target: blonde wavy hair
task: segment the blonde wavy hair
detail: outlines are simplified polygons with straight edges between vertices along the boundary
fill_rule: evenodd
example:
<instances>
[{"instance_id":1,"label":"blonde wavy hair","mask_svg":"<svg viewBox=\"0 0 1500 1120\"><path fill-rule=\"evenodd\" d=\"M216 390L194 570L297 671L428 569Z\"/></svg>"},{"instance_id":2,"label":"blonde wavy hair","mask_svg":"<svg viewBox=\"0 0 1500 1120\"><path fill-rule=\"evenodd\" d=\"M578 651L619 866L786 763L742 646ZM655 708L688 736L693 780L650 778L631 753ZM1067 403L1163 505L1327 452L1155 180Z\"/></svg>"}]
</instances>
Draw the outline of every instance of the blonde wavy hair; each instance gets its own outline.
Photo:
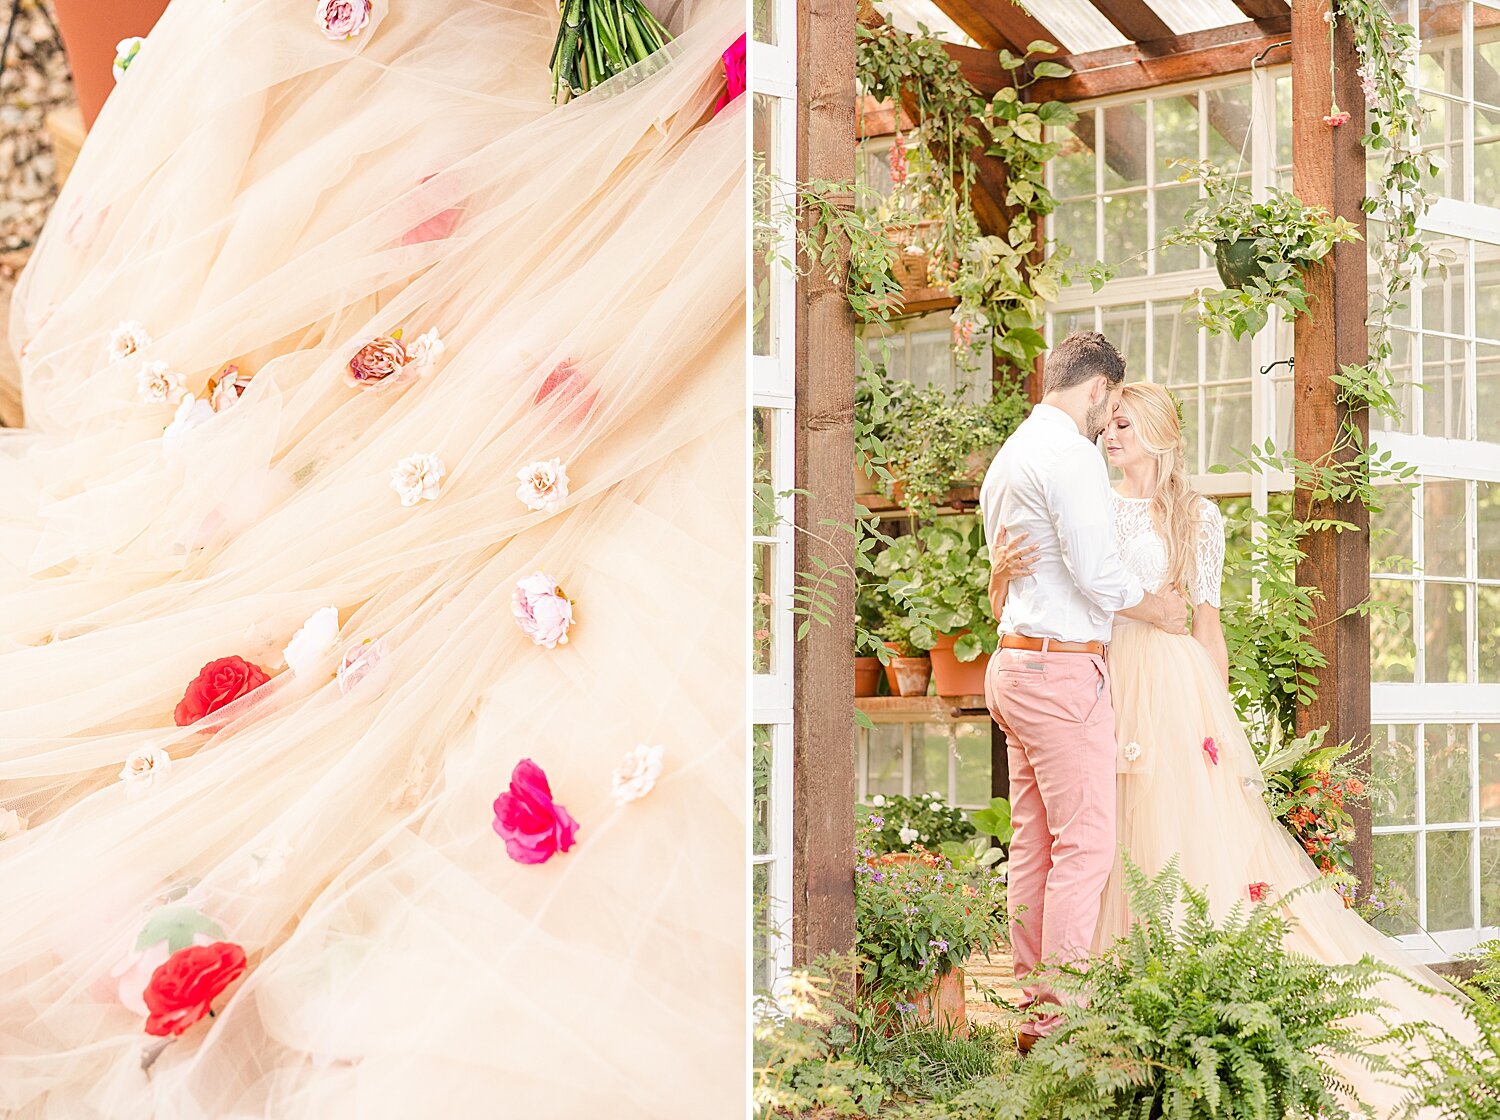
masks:
<instances>
[{"instance_id":1,"label":"blonde wavy hair","mask_svg":"<svg viewBox=\"0 0 1500 1120\"><path fill-rule=\"evenodd\" d=\"M1199 529L1199 495L1186 482L1184 439L1176 401L1167 389L1153 383L1135 382L1123 386L1120 405L1133 426L1139 447L1156 461L1156 481L1149 508L1153 523L1166 544L1166 585L1175 588L1190 585L1196 577L1196 547Z\"/></svg>"}]
</instances>

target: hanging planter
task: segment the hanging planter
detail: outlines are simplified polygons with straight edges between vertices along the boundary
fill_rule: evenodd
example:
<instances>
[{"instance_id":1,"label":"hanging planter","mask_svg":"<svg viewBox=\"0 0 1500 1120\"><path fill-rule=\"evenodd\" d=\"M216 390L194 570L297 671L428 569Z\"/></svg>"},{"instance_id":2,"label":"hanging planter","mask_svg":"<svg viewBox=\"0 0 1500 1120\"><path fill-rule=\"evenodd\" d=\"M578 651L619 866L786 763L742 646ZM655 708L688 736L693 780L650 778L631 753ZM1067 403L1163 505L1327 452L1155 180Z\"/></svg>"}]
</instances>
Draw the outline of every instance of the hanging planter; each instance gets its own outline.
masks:
<instances>
[{"instance_id":1,"label":"hanging planter","mask_svg":"<svg viewBox=\"0 0 1500 1120\"><path fill-rule=\"evenodd\" d=\"M1263 277L1265 273L1264 266L1257 257L1255 240L1250 238L1220 239L1216 244L1214 257L1218 273L1226 289L1241 290L1254 278Z\"/></svg>"}]
</instances>

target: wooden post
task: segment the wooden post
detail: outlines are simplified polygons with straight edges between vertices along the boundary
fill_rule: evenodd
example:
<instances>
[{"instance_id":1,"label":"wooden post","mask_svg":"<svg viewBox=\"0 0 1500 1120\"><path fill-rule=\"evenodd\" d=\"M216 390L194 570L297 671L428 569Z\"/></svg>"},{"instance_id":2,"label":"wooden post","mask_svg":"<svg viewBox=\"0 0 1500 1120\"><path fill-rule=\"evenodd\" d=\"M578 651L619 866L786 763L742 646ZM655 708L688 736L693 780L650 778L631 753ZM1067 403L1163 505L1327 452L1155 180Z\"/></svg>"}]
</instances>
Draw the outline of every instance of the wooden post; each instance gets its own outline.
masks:
<instances>
[{"instance_id":1,"label":"wooden post","mask_svg":"<svg viewBox=\"0 0 1500 1120\"><path fill-rule=\"evenodd\" d=\"M856 782L853 710L853 588L845 581L832 626L813 624L795 650L793 717L793 956L798 962L852 949L855 941L853 873ZM819 542L830 533L823 521L849 522L855 502L853 432L855 344L853 315L841 292L815 267L797 283L796 340L795 521L797 528L794 565L799 572L816 571L815 556L834 566L850 552L850 541L840 540L836 551ZM798 5L798 97L797 180L852 180L855 169L855 7L839 0L803 0Z\"/></svg>"},{"instance_id":2,"label":"wooden post","mask_svg":"<svg viewBox=\"0 0 1500 1120\"><path fill-rule=\"evenodd\" d=\"M1293 190L1307 205L1319 205L1366 228L1361 204L1365 196L1364 107L1352 38L1343 24L1336 29L1334 48L1335 78L1331 79L1326 0L1292 6ZM1345 613L1369 597L1368 511L1358 501L1312 511L1358 526L1355 531L1315 533L1305 541L1306 557L1297 570L1298 584L1320 589L1313 640L1329 663L1321 673L1316 702L1298 711L1298 733L1328 724L1328 742L1351 741L1363 746L1370 737L1370 632L1368 618ZM1308 463L1323 460L1334 446L1346 417L1329 377L1345 364L1363 364L1367 359L1367 255L1364 241L1336 245L1330 257L1306 275L1311 311L1295 323L1294 417L1295 455ZM1366 807L1355 812L1354 872L1367 890L1371 884L1372 822ZM1335 93L1338 106L1350 114L1349 122L1334 128L1323 121ZM1300 489L1293 498L1297 516L1307 518L1310 508L1308 494ZM1347 416L1368 437L1368 409Z\"/></svg>"}]
</instances>

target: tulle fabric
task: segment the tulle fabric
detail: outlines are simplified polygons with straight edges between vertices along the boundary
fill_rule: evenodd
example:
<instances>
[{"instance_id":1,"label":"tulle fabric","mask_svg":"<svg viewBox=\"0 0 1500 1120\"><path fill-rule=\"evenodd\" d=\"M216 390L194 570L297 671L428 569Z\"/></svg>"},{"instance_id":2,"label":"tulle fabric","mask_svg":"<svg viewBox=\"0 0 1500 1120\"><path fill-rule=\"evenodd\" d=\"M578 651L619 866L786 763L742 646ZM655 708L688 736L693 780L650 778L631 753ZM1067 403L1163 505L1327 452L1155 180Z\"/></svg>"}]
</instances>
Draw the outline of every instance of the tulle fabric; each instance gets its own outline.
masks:
<instances>
[{"instance_id":1,"label":"tulle fabric","mask_svg":"<svg viewBox=\"0 0 1500 1120\"><path fill-rule=\"evenodd\" d=\"M731 1116L742 1110L745 1050L744 724L744 98L713 116L725 49L744 28L741 5L716 1L657 12L680 38L658 56L561 109L550 104L548 62L558 12L550 0L382 0L357 38L328 42L308 0L181 0L170 7L106 106L16 292L11 337L20 344L27 431L0 433L0 800L31 825L0 844L0 1114L32 1120L464 1116ZM249 952L250 968L218 1010L142 1069L151 1041L109 973L130 951L148 911L165 897L198 907ZM521 758L533 758L580 827L577 846L539 866L515 864L491 828L492 804ZM165 360L196 394L226 362L252 376L243 399L168 449L161 438L174 410L137 400L135 366ZM407 342L436 327L447 350L429 377L364 393L341 378L360 341L400 329ZM277 675L195 729L174 727L173 708L203 663L236 653ZM534 646L511 618L512 587L541 569L575 600L577 626L556 650ZM339 650L311 677L286 672L279 652L316 609L339 609ZM611 769L638 743L665 745L665 770L652 794L622 807L610 800ZM392 466L413 453L438 453L449 470L437 500L405 508L389 484ZM561 508L534 512L515 496L521 466L557 456L572 488ZM386 642L389 672L343 695L333 678L338 652L367 638ZM167 782L132 800L116 777L126 756L149 741L175 759ZM129 360L107 359L107 335L125 320L140 320L154 342Z\"/></svg>"},{"instance_id":2,"label":"tulle fabric","mask_svg":"<svg viewBox=\"0 0 1500 1120\"><path fill-rule=\"evenodd\" d=\"M1131 918L1123 886L1123 857L1154 876L1175 858L1187 884L1206 891L1214 916L1220 920L1236 906L1250 907L1250 884L1265 884L1270 899L1322 880L1316 866L1268 810L1262 796L1264 783L1226 688L1204 647L1190 636L1167 634L1143 623L1116 618L1108 659L1119 743L1137 743L1141 754L1134 764L1122 761L1118 782L1119 853L1103 899L1094 950L1103 951L1127 931ZM1330 964L1355 962L1368 955L1403 972L1408 979L1383 980L1375 990L1392 1008L1383 1014L1392 1023L1431 1023L1465 1039L1474 1032L1446 980L1414 961L1351 910L1334 891L1320 886L1297 895L1281 904L1292 924L1285 948ZM1386 1118L1395 1112L1409 1089L1359 1064L1337 1063L1332 1069L1354 1091L1354 1100ZM1216 765L1202 745L1211 736L1220 755ZM1385 1030L1379 1021L1360 1024L1374 1037Z\"/></svg>"}]
</instances>

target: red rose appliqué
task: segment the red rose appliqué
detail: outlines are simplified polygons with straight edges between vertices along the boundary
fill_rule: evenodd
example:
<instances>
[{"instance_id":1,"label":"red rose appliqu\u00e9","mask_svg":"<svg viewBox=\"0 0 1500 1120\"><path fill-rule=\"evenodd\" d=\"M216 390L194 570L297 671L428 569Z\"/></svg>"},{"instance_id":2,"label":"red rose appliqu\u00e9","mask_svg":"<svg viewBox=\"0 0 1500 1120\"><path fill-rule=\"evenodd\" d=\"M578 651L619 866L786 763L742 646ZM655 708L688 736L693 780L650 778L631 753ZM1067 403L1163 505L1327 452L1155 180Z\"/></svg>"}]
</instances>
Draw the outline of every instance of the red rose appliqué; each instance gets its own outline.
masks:
<instances>
[{"instance_id":1,"label":"red rose appliqu\u00e9","mask_svg":"<svg viewBox=\"0 0 1500 1120\"><path fill-rule=\"evenodd\" d=\"M197 676L188 686L174 713L176 726L188 726L254 690L269 680L269 675L257 666L238 656L230 656L213 661L205 665Z\"/></svg>"},{"instance_id":2,"label":"red rose appliqu\u00e9","mask_svg":"<svg viewBox=\"0 0 1500 1120\"><path fill-rule=\"evenodd\" d=\"M154 971L143 996L150 1014L145 1025L147 1034L161 1037L179 1035L210 1013L212 1001L245 972L247 965L246 954L240 946L225 941L205 945L193 945L178 951Z\"/></svg>"}]
</instances>

